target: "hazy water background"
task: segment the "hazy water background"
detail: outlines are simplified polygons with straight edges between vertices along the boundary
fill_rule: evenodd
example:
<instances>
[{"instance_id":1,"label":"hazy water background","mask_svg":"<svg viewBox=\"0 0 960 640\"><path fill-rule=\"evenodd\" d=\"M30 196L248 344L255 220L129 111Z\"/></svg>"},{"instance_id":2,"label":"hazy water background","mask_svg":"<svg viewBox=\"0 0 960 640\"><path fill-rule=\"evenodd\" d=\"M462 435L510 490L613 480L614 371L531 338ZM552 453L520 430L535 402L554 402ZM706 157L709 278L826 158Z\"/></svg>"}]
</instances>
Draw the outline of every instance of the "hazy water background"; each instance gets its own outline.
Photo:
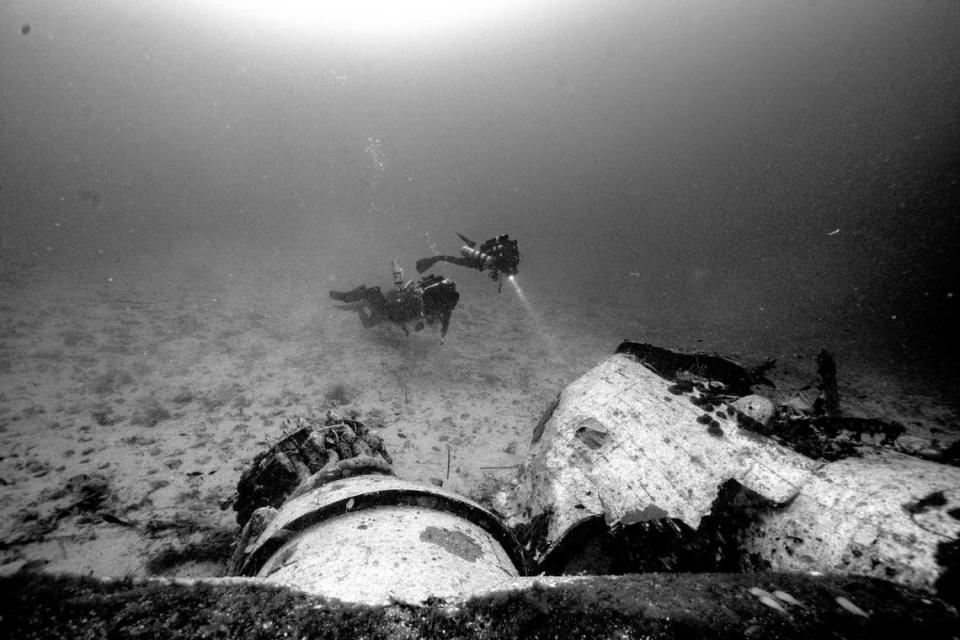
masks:
<instances>
[{"instance_id":1,"label":"hazy water background","mask_svg":"<svg viewBox=\"0 0 960 640\"><path fill-rule=\"evenodd\" d=\"M522 243L521 282L548 325L566 313L595 318L611 336L671 341L760 354L806 344L869 354L891 370L924 365L949 373L959 352L958 325L960 206L960 3L951 1L619 1L540 3L474 27L407 38L339 37L220 10L223 3L13 0L0 6L0 252L29 258L52 274L98 287L123 277L142 287L200 287L243 275L247 295L326 306L326 288L388 283L390 258L401 258L411 275L415 258L458 249L454 230L481 239L507 231ZM488 289L476 274L447 270L466 294Z\"/></svg>"}]
</instances>

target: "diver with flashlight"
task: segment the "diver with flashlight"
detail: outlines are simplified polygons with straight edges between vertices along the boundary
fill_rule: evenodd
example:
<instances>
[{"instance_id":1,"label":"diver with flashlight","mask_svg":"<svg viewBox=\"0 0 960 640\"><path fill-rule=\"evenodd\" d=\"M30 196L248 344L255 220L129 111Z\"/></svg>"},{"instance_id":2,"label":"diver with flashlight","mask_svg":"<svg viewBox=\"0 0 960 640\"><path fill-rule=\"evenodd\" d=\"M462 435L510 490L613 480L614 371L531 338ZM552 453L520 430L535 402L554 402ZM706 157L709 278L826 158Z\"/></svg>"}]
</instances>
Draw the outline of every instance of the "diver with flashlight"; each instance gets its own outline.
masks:
<instances>
[{"instance_id":1,"label":"diver with flashlight","mask_svg":"<svg viewBox=\"0 0 960 640\"><path fill-rule=\"evenodd\" d=\"M504 234L488 240L479 245L457 232L458 237L466 243L460 250L460 256L439 255L417 260L416 265L418 273L422 273L431 267L436 263L441 261L476 269L480 271L488 270L492 279L498 283L498 291L502 288L502 278L517 275L520 258L517 241Z\"/></svg>"},{"instance_id":2,"label":"diver with flashlight","mask_svg":"<svg viewBox=\"0 0 960 640\"><path fill-rule=\"evenodd\" d=\"M414 331L420 331L426 326L440 324L441 338L447 333L452 312L459 300L459 295L453 282L441 276L429 275L419 279L403 282L403 271L396 259L392 263L394 289L384 295L379 286L369 288L363 285L347 292L329 291L331 299L346 303L338 308L357 311L364 327L369 328L388 320L401 327L406 335L410 334L407 323L414 322Z\"/></svg>"}]
</instances>

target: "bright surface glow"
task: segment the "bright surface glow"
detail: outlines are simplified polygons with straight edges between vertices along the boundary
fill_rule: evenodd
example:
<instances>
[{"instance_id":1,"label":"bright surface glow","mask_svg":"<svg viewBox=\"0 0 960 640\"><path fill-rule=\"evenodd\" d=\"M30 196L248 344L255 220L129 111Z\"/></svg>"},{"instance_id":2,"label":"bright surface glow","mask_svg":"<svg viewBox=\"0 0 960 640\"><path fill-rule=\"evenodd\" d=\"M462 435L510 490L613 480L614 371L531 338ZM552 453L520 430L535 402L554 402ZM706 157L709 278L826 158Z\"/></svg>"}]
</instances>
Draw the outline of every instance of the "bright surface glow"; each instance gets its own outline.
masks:
<instances>
[{"instance_id":1,"label":"bright surface glow","mask_svg":"<svg viewBox=\"0 0 960 640\"><path fill-rule=\"evenodd\" d=\"M345 36L377 36L388 37L418 35L451 31L478 25L491 18L495 18L526 4L531 4L531 0L213 0L222 13L261 26L279 27L287 30L322 31Z\"/></svg>"}]
</instances>

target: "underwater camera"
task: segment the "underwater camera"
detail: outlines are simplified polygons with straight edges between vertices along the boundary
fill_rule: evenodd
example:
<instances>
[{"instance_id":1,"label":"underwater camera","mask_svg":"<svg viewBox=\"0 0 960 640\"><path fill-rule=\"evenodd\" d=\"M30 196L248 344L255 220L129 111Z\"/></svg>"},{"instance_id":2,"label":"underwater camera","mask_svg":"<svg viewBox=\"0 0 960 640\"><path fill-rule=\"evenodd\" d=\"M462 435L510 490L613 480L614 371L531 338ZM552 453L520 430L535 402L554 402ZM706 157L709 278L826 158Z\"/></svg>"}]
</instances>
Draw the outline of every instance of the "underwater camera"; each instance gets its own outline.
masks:
<instances>
[{"instance_id":1,"label":"underwater camera","mask_svg":"<svg viewBox=\"0 0 960 640\"><path fill-rule=\"evenodd\" d=\"M479 247L474 243L459 233L457 234L466 244L460 250L461 256L475 268L481 271L486 269L491 271L491 276L495 281L504 276L512 276L517 274L520 258L517 241L504 234L483 242Z\"/></svg>"}]
</instances>

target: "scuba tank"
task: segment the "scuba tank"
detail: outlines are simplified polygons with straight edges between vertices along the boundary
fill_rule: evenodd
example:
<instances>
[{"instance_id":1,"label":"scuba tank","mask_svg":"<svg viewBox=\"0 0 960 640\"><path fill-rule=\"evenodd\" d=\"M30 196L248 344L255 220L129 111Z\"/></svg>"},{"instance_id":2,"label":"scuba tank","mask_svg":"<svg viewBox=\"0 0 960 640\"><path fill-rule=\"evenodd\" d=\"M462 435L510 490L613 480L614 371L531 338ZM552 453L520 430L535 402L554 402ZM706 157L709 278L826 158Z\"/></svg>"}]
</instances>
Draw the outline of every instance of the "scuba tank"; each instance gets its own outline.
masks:
<instances>
[{"instance_id":1,"label":"scuba tank","mask_svg":"<svg viewBox=\"0 0 960 640\"><path fill-rule=\"evenodd\" d=\"M393 282L396 288L385 296L388 302L387 315L390 320L401 324L418 319L422 316L423 308L423 303L420 293L412 283L406 284L403 279L403 271L397 259L391 261Z\"/></svg>"},{"instance_id":2,"label":"scuba tank","mask_svg":"<svg viewBox=\"0 0 960 640\"><path fill-rule=\"evenodd\" d=\"M403 269L401 268L398 260L394 259L391 264L392 264L392 271L393 281L395 286L398 290L402 289L404 285L403 276Z\"/></svg>"}]
</instances>

